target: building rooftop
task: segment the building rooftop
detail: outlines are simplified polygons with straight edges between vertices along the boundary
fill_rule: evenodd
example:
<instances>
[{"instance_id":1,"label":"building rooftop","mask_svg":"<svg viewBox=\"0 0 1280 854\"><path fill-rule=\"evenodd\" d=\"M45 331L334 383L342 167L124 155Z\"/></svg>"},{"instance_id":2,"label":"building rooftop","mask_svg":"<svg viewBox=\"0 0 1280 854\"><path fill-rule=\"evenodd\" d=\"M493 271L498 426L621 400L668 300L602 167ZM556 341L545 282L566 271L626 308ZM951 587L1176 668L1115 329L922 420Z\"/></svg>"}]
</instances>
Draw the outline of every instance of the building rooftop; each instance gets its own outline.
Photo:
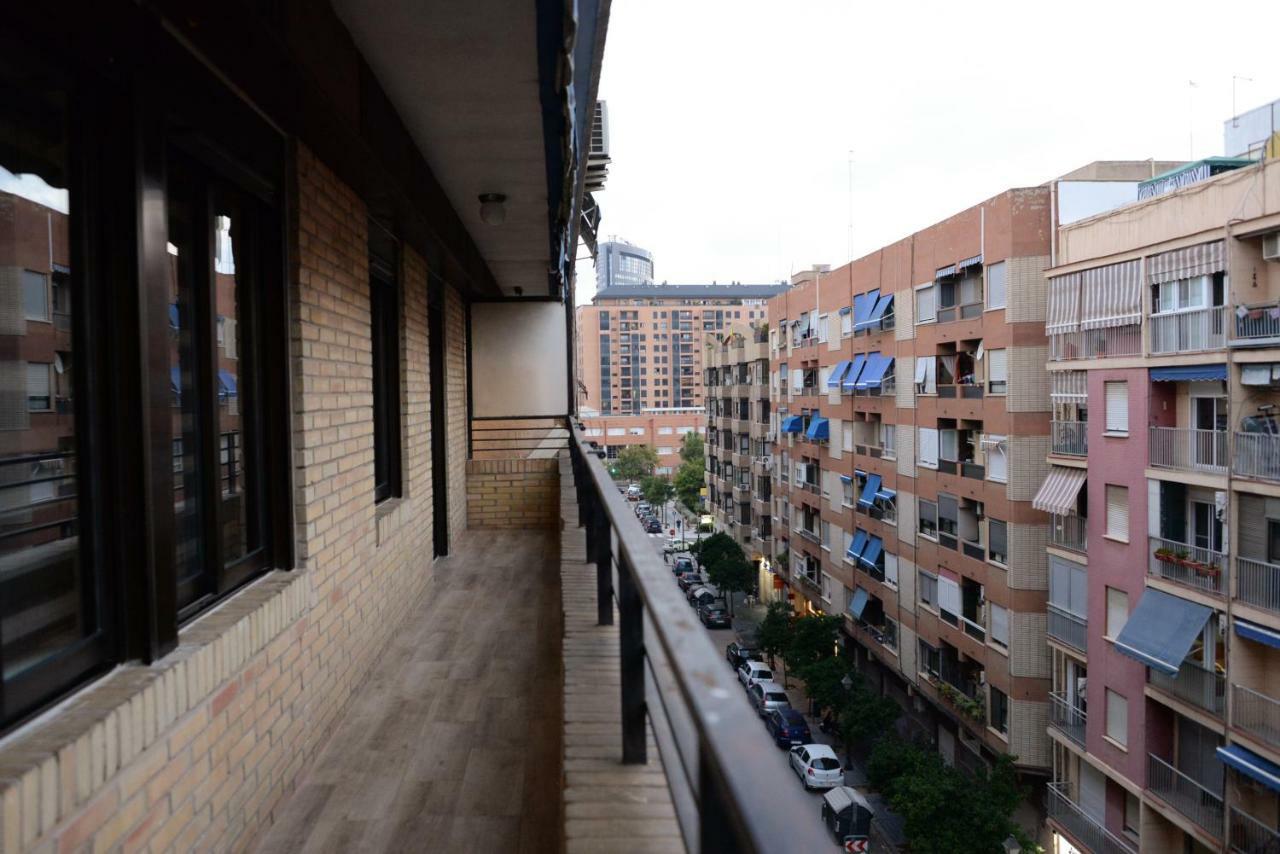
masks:
<instances>
[{"instance_id":1,"label":"building rooftop","mask_svg":"<svg viewBox=\"0 0 1280 854\"><path fill-rule=\"evenodd\" d=\"M597 292L594 298L595 302L612 299L767 299L785 291L789 288L788 284L780 282L769 284L697 284L674 285L668 284L611 286Z\"/></svg>"}]
</instances>

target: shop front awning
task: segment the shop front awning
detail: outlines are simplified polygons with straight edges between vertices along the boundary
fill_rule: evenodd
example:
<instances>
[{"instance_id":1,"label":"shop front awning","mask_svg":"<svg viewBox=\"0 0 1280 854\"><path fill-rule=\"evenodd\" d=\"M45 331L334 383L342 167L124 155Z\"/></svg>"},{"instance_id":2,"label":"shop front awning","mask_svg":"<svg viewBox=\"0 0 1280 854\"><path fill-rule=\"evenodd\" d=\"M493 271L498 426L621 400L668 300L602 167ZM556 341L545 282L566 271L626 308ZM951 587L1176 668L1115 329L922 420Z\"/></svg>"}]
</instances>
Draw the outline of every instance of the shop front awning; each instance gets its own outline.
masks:
<instances>
[{"instance_id":1,"label":"shop front awning","mask_svg":"<svg viewBox=\"0 0 1280 854\"><path fill-rule=\"evenodd\" d=\"M781 432L786 433L800 433L802 429L802 416L794 415L784 419L781 426Z\"/></svg>"},{"instance_id":2,"label":"shop front awning","mask_svg":"<svg viewBox=\"0 0 1280 854\"><path fill-rule=\"evenodd\" d=\"M841 381L852 363L852 360L842 360L836 364L829 377L827 383L828 390L840 390Z\"/></svg>"},{"instance_id":3,"label":"shop front awning","mask_svg":"<svg viewBox=\"0 0 1280 854\"><path fill-rule=\"evenodd\" d=\"M1153 588L1147 588L1115 641L1115 645L1118 651L1166 675L1176 676L1184 660L1212 614L1211 608Z\"/></svg>"},{"instance_id":4,"label":"shop front awning","mask_svg":"<svg viewBox=\"0 0 1280 854\"><path fill-rule=\"evenodd\" d=\"M892 356L885 355L878 353L872 353L867 356L867 361L860 378L855 385L857 390L880 387L887 370L894 360Z\"/></svg>"},{"instance_id":5,"label":"shop front awning","mask_svg":"<svg viewBox=\"0 0 1280 854\"><path fill-rule=\"evenodd\" d=\"M829 419L818 416L814 416L811 420L806 436L809 440L816 441L825 441L829 439Z\"/></svg>"},{"instance_id":6,"label":"shop front awning","mask_svg":"<svg viewBox=\"0 0 1280 854\"><path fill-rule=\"evenodd\" d=\"M1049 474L1032 501L1033 508L1056 515L1074 515L1076 507L1077 497L1087 478L1087 470L1062 466L1052 466Z\"/></svg>"},{"instance_id":7,"label":"shop front awning","mask_svg":"<svg viewBox=\"0 0 1280 854\"><path fill-rule=\"evenodd\" d=\"M846 552L845 557L855 562L861 555L866 546L868 538L868 533L860 529L856 531Z\"/></svg>"},{"instance_id":8,"label":"shop front awning","mask_svg":"<svg viewBox=\"0 0 1280 854\"><path fill-rule=\"evenodd\" d=\"M1236 619L1233 623L1235 632L1238 636L1276 648L1280 648L1280 633L1266 627L1242 620Z\"/></svg>"},{"instance_id":9,"label":"shop front awning","mask_svg":"<svg viewBox=\"0 0 1280 854\"><path fill-rule=\"evenodd\" d=\"M859 558L859 563L870 569L875 569L883 548L883 542L880 536L872 535L869 539L868 543L863 553Z\"/></svg>"},{"instance_id":10,"label":"shop front awning","mask_svg":"<svg viewBox=\"0 0 1280 854\"><path fill-rule=\"evenodd\" d=\"M864 354L857 354L853 360L842 381L842 388L845 392L854 390L856 384L867 363L867 356Z\"/></svg>"},{"instance_id":11,"label":"shop front awning","mask_svg":"<svg viewBox=\"0 0 1280 854\"><path fill-rule=\"evenodd\" d=\"M855 590L848 609L850 614L856 619L860 619L865 609L869 599L868 591L860 587Z\"/></svg>"},{"instance_id":12,"label":"shop front awning","mask_svg":"<svg viewBox=\"0 0 1280 854\"><path fill-rule=\"evenodd\" d=\"M1149 373L1151 381L1166 381L1175 382L1198 381L1225 381L1227 377L1227 369L1225 363L1213 364L1152 368Z\"/></svg>"},{"instance_id":13,"label":"shop front awning","mask_svg":"<svg viewBox=\"0 0 1280 854\"><path fill-rule=\"evenodd\" d=\"M1237 744L1217 747L1217 756L1226 765L1258 782L1274 791L1280 791L1280 766Z\"/></svg>"},{"instance_id":14,"label":"shop front awning","mask_svg":"<svg viewBox=\"0 0 1280 854\"><path fill-rule=\"evenodd\" d=\"M858 501L858 505L867 508L871 507L882 482L882 476L875 474L871 474L868 478L862 493Z\"/></svg>"}]
</instances>

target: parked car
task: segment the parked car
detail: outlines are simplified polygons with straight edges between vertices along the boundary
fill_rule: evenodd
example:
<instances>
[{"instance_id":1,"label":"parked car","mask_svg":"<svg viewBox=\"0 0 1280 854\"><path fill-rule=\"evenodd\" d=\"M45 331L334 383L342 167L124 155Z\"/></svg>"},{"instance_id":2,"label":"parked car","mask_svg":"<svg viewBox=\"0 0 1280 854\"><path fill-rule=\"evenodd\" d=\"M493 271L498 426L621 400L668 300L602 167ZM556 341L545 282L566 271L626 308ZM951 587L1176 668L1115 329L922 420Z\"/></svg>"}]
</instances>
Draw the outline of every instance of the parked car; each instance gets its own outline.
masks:
<instances>
[{"instance_id":1,"label":"parked car","mask_svg":"<svg viewBox=\"0 0 1280 854\"><path fill-rule=\"evenodd\" d=\"M642 495L642 490L638 484L632 484L626 488L626 496L629 501L639 501Z\"/></svg>"},{"instance_id":2,"label":"parked car","mask_svg":"<svg viewBox=\"0 0 1280 854\"><path fill-rule=\"evenodd\" d=\"M698 572L689 572L678 577L677 582L681 590L687 594L695 587L706 587L708 579L704 573Z\"/></svg>"},{"instance_id":3,"label":"parked car","mask_svg":"<svg viewBox=\"0 0 1280 854\"><path fill-rule=\"evenodd\" d=\"M641 501L635 506L635 511L639 516L643 516L651 512L651 506L649 502L645 501Z\"/></svg>"},{"instance_id":4,"label":"parked car","mask_svg":"<svg viewBox=\"0 0 1280 854\"><path fill-rule=\"evenodd\" d=\"M655 518L650 517L645 523L645 531L648 533L660 533L663 531L660 521Z\"/></svg>"},{"instance_id":5,"label":"parked car","mask_svg":"<svg viewBox=\"0 0 1280 854\"><path fill-rule=\"evenodd\" d=\"M757 680L772 681L772 673L769 667L759 661L749 660L740 665L737 670L739 680L748 690Z\"/></svg>"},{"instance_id":6,"label":"parked car","mask_svg":"<svg viewBox=\"0 0 1280 854\"><path fill-rule=\"evenodd\" d=\"M801 745L812 741L812 735L804 716L797 710L793 708L784 708L771 711L765 720L766 726L776 745L781 748L788 749L794 745Z\"/></svg>"},{"instance_id":7,"label":"parked car","mask_svg":"<svg viewBox=\"0 0 1280 854\"><path fill-rule=\"evenodd\" d=\"M758 650L740 642L735 641L730 643L726 647L726 658L732 667L736 670L744 663L749 660L760 661L761 657Z\"/></svg>"},{"instance_id":8,"label":"parked car","mask_svg":"<svg viewBox=\"0 0 1280 854\"><path fill-rule=\"evenodd\" d=\"M673 566L673 573L678 576L684 574L691 573L696 571L696 566L692 558L688 556L679 556L675 558Z\"/></svg>"},{"instance_id":9,"label":"parked car","mask_svg":"<svg viewBox=\"0 0 1280 854\"><path fill-rule=\"evenodd\" d=\"M789 763L792 769L799 777L807 790L818 788L829 789L843 784L844 772L834 751L830 746L821 744L802 744L792 748L789 755Z\"/></svg>"},{"instance_id":10,"label":"parked car","mask_svg":"<svg viewBox=\"0 0 1280 854\"><path fill-rule=\"evenodd\" d=\"M704 605L715 602L721 598L719 592L710 586L703 586L698 588L694 588L689 595L689 602L696 611Z\"/></svg>"},{"instance_id":11,"label":"parked car","mask_svg":"<svg viewBox=\"0 0 1280 854\"><path fill-rule=\"evenodd\" d=\"M704 605L699 610L699 616L703 625L708 628L732 628L732 623L727 609L722 606L713 603Z\"/></svg>"},{"instance_id":12,"label":"parked car","mask_svg":"<svg viewBox=\"0 0 1280 854\"><path fill-rule=\"evenodd\" d=\"M749 696L758 714L763 718L768 716L772 711L790 707L789 699L783 687L777 683L770 680L756 680L749 689Z\"/></svg>"}]
</instances>

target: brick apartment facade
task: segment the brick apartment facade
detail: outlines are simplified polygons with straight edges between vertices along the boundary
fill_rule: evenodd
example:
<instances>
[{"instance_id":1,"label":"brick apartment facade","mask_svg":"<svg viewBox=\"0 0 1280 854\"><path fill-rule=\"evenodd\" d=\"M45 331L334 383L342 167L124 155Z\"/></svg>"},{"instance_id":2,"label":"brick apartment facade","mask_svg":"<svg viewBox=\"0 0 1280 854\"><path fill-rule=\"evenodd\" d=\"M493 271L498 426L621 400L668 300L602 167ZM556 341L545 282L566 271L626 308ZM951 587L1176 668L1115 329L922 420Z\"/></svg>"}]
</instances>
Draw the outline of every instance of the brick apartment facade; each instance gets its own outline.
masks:
<instances>
[{"instance_id":1,"label":"brick apartment facade","mask_svg":"<svg viewBox=\"0 0 1280 854\"><path fill-rule=\"evenodd\" d=\"M475 377L476 331L501 307L549 318L528 340L506 342L503 357L541 358L533 341L562 336L556 358L546 361L559 395L547 402L562 423L571 408L572 251L558 258L549 247L576 244L582 177L572 165L586 139L559 80L561 63L577 66L578 108L590 116L608 4L577 3L577 39L551 40L581 54L574 63L554 52L525 69L502 57L533 57L539 16L544 26L569 27L563 5L513 15L502 37L444 9L403 10L376 22L348 3L296 3L266 11L233 3L207 11L179 3L31 6L15 13L3 40L7 91L22 92L24 108L4 110L0 164L13 179L0 189L0 851L250 850L310 768L405 618L434 583L434 559L451 553L470 527L559 527L559 464L555 459L472 459L477 408L489 418L533 414L498 408L474 389L501 381L492 373ZM528 192L542 201L514 200L506 232L486 231L451 133L475 133L448 108L423 109L481 66L453 60L446 73L416 65L423 51L379 38L380 27L427 33L477 26L474 62L484 65L487 98L502 100L504 129L482 158L529 163ZM544 129L528 80L545 77L547 98L565 98L566 113ZM541 162L563 142L565 162ZM414 140L433 139L430 163ZM392 245L388 264L374 245Z\"/></svg>"}]
</instances>

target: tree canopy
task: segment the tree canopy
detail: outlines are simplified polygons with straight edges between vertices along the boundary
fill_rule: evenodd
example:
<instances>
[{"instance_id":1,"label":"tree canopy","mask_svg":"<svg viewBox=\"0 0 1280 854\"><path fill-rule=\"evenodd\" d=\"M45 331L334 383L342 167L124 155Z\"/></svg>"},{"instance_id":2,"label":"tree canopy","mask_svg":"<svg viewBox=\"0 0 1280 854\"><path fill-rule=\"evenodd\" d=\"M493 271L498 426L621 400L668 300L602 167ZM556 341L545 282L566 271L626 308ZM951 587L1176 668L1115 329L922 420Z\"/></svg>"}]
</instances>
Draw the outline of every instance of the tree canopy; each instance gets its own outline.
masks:
<instances>
[{"instance_id":1,"label":"tree canopy","mask_svg":"<svg viewBox=\"0 0 1280 854\"><path fill-rule=\"evenodd\" d=\"M790 605L784 599L768 603L765 616L761 620L758 631L758 640L760 651L772 660L776 656L780 656L788 646L792 633L792 623Z\"/></svg>"},{"instance_id":2,"label":"tree canopy","mask_svg":"<svg viewBox=\"0 0 1280 854\"><path fill-rule=\"evenodd\" d=\"M655 507L661 507L674 495L674 489L668 479L662 476L649 476L641 479L641 489L644 499Z\"/></svg>"},{"instance_id":3,"label":"tree canopy","mask_svg":"<svg viewBox=\"0 0 1280 854\"><path fill-rule=\"evenodd\" d=\"M659 461L655 450L647 444L625 446L619 452L614 464L614 469L618 478L631 481L637 481L645 477L653 475Z\"/></svg>"},{"instance_id":4,"label":"tree canopy","mask_svg":"<svg viewBox=\"0 0 1280 854\"><path fill-rule=\"evenodd\" d=\"M676 493L680 501L691 511L697 511L700 492L704 484L704 470L701 461L697 463L687 462L682 464L676 472L674 485Z\"/></svg>"},{"instance_id":5,"label":"tree canopy","mask_svg":"<svg viewBox=\"0 0 1280 854\"><path fill-rule=\"evenodd\" d=\"M696 431L691 431L684 434L681 445L680 454L685 463L695 463L701 471L703 466L705 447L705 442L702 435Z\"/></svg>"}]
</instances>

